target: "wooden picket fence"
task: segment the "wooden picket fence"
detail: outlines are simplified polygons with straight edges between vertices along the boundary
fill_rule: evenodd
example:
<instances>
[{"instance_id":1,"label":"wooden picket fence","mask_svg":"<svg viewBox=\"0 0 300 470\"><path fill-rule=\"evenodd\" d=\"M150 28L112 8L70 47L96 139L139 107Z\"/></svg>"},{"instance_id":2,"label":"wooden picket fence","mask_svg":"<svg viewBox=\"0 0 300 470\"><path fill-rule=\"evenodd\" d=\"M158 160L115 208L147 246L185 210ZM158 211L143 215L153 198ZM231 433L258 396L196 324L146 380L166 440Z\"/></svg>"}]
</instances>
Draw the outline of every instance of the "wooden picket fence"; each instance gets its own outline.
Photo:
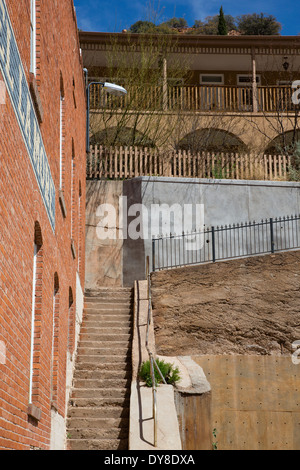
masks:
<instances>
[{"instance_id":1,"label":"wooden picket fence","mask_svg":"<svg viewBox=\"0 0 300 470\"><path fill-rule=\"evenodd\" d=\"M228 153L220 153L200 152L193 154L187 151L168 151L162 152L157 149L137 147L107 147L95 145L91 146L87 161L87 179L111 179L115 180L128 179L140 176L156 176L193 178L232 179L277 180L287 180L290 163L290 157L279 155L263 155Z\"/></svg>"}]
</instances>

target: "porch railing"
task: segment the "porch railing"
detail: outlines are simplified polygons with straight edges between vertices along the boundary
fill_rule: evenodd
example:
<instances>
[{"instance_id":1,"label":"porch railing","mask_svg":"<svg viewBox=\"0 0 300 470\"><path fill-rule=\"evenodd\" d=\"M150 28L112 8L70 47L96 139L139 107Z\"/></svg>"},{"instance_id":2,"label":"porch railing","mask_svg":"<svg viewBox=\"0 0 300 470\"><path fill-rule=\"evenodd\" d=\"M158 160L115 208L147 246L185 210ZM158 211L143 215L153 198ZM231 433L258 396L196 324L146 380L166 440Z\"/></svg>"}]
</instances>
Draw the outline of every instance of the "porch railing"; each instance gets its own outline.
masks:
<instances>
[{"instance_id":1,"label":"porch railing","mask_svg":"<svg viewBox=\"0 0 300 470\"><path fill-rule=\"evenodd\" d=\"M258 86L255 92L251 86L211 85L204 85L168 86L168 87L148 85L146 86L132 86L126 87L127 91L127 95L123 97L117 97L103 93L101 86L97 84L92 84L90 90L90 110L103 109L103 108L111 110L122 109L152 111L189 111L234 112L254 112L252 111L271 113L282 112L284 111L289 112L299 109L299 105L293 104L292 97L294 90L289 86Z\"/></svg>"}]
</instances>

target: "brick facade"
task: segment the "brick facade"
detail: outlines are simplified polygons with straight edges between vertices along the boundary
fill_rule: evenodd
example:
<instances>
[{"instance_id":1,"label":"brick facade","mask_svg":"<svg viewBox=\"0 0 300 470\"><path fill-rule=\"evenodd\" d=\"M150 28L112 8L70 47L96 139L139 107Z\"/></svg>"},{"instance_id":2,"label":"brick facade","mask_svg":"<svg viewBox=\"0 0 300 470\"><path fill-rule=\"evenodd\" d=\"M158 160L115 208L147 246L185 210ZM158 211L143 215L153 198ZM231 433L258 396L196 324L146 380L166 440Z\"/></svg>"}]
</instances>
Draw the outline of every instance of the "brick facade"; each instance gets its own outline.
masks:
<instances>
[{"instance_id":1,"label":"brick facade","mask_svg":"<svg viewBox=\"0 0 300 470\"><path fill-rule=\"evenodd\" d=\"M0 228L0 449L50 449L51 417L53 410L63 419L65 418L67 353L74 354L75 336L76 293L79 279L82 292L84 287L85 132L86 122L85 84L78 38L76 18L72 0L36 0L36 74L30 73L31 49L31 0L0 0L0 33L12 44L16 41L38 124L30 129L35 132L33 158L43 178L45 169L39 159L42 150L36 153L39 127L55 190L55 215L53 228L42 195L44 190L50 198L51 178L47 179L41 189L22 133L13 104L12 95L21 98L21 85L15 80L19 73L12 46L6 50L0 46L0 79L2 94L0 102ZM10 38L4 18L5 10L9 16L15 38ZM4 75L6 65L14 95L8 93L8 82ZM27 120L26 108L20 108L20 116ZM60 112L60 97L63 88L63 113ZM18 98L15 103L18 108Z\"/></svg>"}]
</instances>

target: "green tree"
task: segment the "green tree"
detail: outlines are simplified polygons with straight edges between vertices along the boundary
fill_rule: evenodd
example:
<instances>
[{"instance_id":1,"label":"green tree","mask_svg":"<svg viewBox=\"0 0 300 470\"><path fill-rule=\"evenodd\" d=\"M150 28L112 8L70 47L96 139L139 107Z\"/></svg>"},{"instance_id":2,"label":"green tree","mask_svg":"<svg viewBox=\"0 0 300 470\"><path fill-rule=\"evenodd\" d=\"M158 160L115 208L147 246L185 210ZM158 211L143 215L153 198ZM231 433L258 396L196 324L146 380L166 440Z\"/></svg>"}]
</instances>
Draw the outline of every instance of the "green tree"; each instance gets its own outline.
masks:
<instances>
[{"instance_id":1,"label":"green tree","mask_svg":"<svg viewBox=\"0 0 300 470\"><path fill-rule=\"evenodd\" d=\"M219 15L218 20L218 35L226 35L228 34L228 30L226 21L224 16L223 7L221 6Z\"/></svg>"},{"instance_id":2,"label":"green tree","mask_svg":"<svg viewBox=\"0 0 300 470\"><path fill-rule=\"evenodd\" d=\"M142 21L140 20L130 26L130 32L133 33L150 33L155 31L156 27L154 23L149 21Z\"/></svg>"},{"instance_id":3,"label":"green tree","mask_svg":"<svg viewBox=\"0 0 300 470\"><path fill-rule=\"evenodd\" d=\"M188 26L187 21L183 18L176 18L174 17L166 22L165 24L172 28L178 29L187 27Z\"/></svg>"},{"instance_id":4,"label":"green tree","mask_svg":"<svg viewBox=\"0 0 300 470\"><path fill-rule=\"evenodd\" d=\"M264 16L263 12L259 14L256 13L252 14L248 14L237 17L237 21L238 29L245 35L279 35L281 30L281 25L276 19L273 15Z\"/></svg>"},{"instance_id":5,"label":"green tree","mask_svg":"<svg viewBox=\"0 0 300 470\"><path fill-rule=\"evenodd\" d=\"M193 30L188 34L195 34L214 35L218 35L219 14L214 16L210 16L206 17L204 21L196 20L193 26ZM237 30L236 22L235 18L231 15L224 15L225 23L226 23L227 31Z\"/></svg>"}]
</instances>

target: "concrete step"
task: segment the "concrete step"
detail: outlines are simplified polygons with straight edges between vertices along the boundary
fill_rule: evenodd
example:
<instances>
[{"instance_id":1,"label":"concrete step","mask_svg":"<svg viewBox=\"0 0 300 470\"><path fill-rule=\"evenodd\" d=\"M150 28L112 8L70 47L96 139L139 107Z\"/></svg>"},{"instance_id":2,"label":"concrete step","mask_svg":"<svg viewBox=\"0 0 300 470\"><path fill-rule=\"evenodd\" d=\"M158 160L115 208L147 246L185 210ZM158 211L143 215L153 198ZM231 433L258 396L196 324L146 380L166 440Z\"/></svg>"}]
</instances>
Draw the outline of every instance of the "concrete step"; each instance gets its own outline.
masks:
<instances>
[{"instance_id":1,"label":"concrete step","mask_svg":"<svg viewBox=\"0 0 300 470\"><path fill-rule=\"evenodd\" d=\"M84 340L88 338L93 338L95 339L99 337L105 337L110 336L112 339L117 337L123 335L128 335L132 338L132 329L131 325L129 325L125 327L109 327L103 326L97 327L91 328L93 327L82 327L81 330L80 339Z\"/></svg>"},{"instance_id":2,"label":"concrete step","mask_svg":"<svg viewBox=\"0 0 300 470\"><path fill-rule=\"evenodd\" d=\"M80 342L80 348L77 350L82 349L90 348L98 349L102 347L113 349L124 349L124 348L128 350L131 344L131 339L129 339L122 341L108 339L96 340L88 340L86 341L82 339Z\"/></svg>"},{"instance_id":3,"label":"concrete step","mask_svg":"<svg viewBox=\"0 0 300 470\"><path fill-rule=\"evenodd\" d=\"M86 407L84 408L90 407L94 408L95 407L105 407L124 406L129 407L129 396L121 397L105 397L101 398L85 397L74 397L70 399L70 405L77 407Z\"/></svg>"},{"instance_id":4,"label":"concrete step","mask_svg":"<svg viewBox=\"0 0 300 470\"><path fill-rule=\"evenodd\" d=\"M133 300L134 296L133 289L128 289L125 288L121 289L104 289L98 292L93 295L87 294L85 295L84 300L86 302L91 302L100 301L104 299L110 299L119 300L117 299Z\"/></svg>"},{"instance_id":5,"label":"concrete step","mask_svg":"<svg viewBox=\"0 0 300 470\"><path fill-rule=\"evenodd\" d=\"M119 299L118 303L115 299L104 299L101 301L85 302L84 310L85 309L95 309L99 308L102 310L103 308L107 308L112 309L112 308L119 309L131 309L133 305L131 301L129 300L123 299Z\"/></svg>"},{"instance_id":6,"label":"concrete step","mask_svg":"<svg viewBox=\"0 0 300 470\"><path fill-rule=\"evenodd\" d=\"M122 319L127 319L131 320L133 317L130 310L126 311L116 310L107 310L107 309L102 311L92 310L88 312L86 311L84 312L83 321L92 318L98 319L105 318L111 316L115 321L116 317L120 317Z\"/></svg>"},{"instance_id":7,"label":"concrete step","mask_svg":"<svg viewBox=\"0 0 300 470\"><path fill-rule=\"evenodd\" d=\"M88 439L68 439L68 449L71 450L111 450L128 450L128 439Z\"/></svg>"},{"instance_id":8,"label":"concrete step","mask_svg":"<svg viewBox=\"0 0 300 470\"><path fill-rule=\"evenodd\" d=\"M74 375L74 380L126 380L131 380L131 369L130 364L127 369L121 370L115 368L106 370L107 369L95 370L82 370L76 369Z\"/></svg>"},{"instance_id":9,"label":"concrete step","mask_svg":"<svg viewBox=\"0 0 300 470\"><path fill-rule=\"evenodd\" d=\"M130 328L132 325L132 320L119 320L121 319L112 320L111 317L108 319L100 319L96 321L94 320L85 320L85 326L83 327L83 331L85 331L85 328L97 328L106 327L106 328L110 327L115 328L115 327L124 328Z\"/></svg>"},{"instance_id":10,"label":"concrete step","mask_svg":"<svg viewBox=\"0 0 300 470\"><path fill-rule=\"evenodd\" d=\"M111 362L113 361L107 362L88 361L84 358L82 358L82 362L78 362L76 366L77 371L94 372L96 371L103 372L103 371L110 372L113 370L124 371L125 372L131 371L132 368L131 361L120 361Z\"/></svg>"},{"instance_id":11,"label":"concrete step","mask_svg":"<svg viewBox=\"0 0 300 470\"><path fill-rule=\"evenodd\" d=\"M95 378L78 378L74 379L74 389L82 388L89 389L118 388L123 388L130 387L131 379L130 377L126 378L114 377L99 379Z\"/></svg>"},{"instance_id":12,"label":"concrete step","mask_svg":"<svg viewBox=\"0 0 300 470\"><path fill-rule=\"evenodd\" d=\"M81 429L109 428L114 429L124 427L126 430L129 426L129 417L121 417L111 418L105 417L101 418L81 417L72 417L67 419L67 426L69 430L78 428Z\"/></svg>"},{"instance_id":13,"label":"concrete step","mask_svg":"<svg viewBox=\"0 0 300 470\"><path fill-rule=\"evenodd\" d=\"M93 333L94 329L90 333L86 333L82 334L80 340L80 344L83 345L84 343L93 342L103 342L112 343L116 342L127 343L130 345L132 340L132 335L130 331L130 333L106 334L97 333Z\"/></svg>"},{"instance_id":14,"label":"concrete step","mask_svg":"<svg viewBox=\"0 0 300 470\"><path fill-rule=\"evenodd\" d=\"M86 419L90 420L101 419L129 419L129 403L125 402L125 406L115 403L108 405L88 407L76 406L69 406L68 411L68 419Z\"/></svg>"},{"instance_id":15,"label":"concrete step","mask_svg":"<svg viewBox=\"0 0 300 470\"><path fill-rule=\"evenodd\" d=\"M89 322L90 321L95 321L95 322L99 321L108 320L115 321L119 320L124 321L132 321L132 318L133 319L131 314L127 312L122 312L112 311L110 312L105 310L101 314L100 312L86 313L83 318L83 321Z\"/></svg>"},{"instance_id":16,"label":"concrete step","mask_svg":"<svg viewBox=\"0 0 300 470\"><path fill-rule=\"evenodd\" d=\"M79 370L92 370L93 367L99 370L102 369L110 370L113 368L120 370L128 370L128 368L131 368L131 358L116 356L110 357L112 356L83 356L79 358L77 363Z\"/></svg>"},{"instance_id":17,"label":"concrete step","mask_svg":"<svg viewBox=\"0 0 300 470\"><path fill-rule=\"evenodd\" d=\"M68 429L68 440L75 440L79 439L83 440L98 439L128 439L129 431L128 427L124 427L121 429L118 427L108 427L106 424L98 428L92 427L83 428L81 427L76 428L70 427ZM91 424L87 423L88 427Z\"/></svg>"},{"instance_id":18,"label":"concrete step","mask_svg":"<svg viewBox=\"0 0 300 470\"><path fill-rule=\"evenodd\" d=\"M125 387L121 388L120 387L116 388L109 388L105 386L104 388L74 388L72 391L71 400L79 398L92 399L103 399L107 398L118 399L125 398L130 396L130 388Z\"/></svg>"},{"instance_id":19,"label":"concrete step","mask_svg":"<svg viewBox=\"0 0 300 470\"><path fill-rule=\"evenodd\" d=\"M131 311L130 309L126 310L116 309L103 309L102 311L95 309L96 310L92 309L89 310L85 309L84 313L83 320L95 317L95 318L106 317L104 316L109 316L116 317L114 316L131 319L132 317Z\"/></svg>"},{"instance_id":20,"label":"concrete step","mask_svg":"<svg viewBox=\"0 0 300 470\"><path fill-rule=\"evenodd\" d=\"M91 347L79 347L78 350L78 357L80 358L83 356L117 356L115 355L120 356L127 357L131 355L131 352L129 351L127 346L123 346L119 346L114 348L108 347L93 348Z\"/></svg>"}]
</instances>

